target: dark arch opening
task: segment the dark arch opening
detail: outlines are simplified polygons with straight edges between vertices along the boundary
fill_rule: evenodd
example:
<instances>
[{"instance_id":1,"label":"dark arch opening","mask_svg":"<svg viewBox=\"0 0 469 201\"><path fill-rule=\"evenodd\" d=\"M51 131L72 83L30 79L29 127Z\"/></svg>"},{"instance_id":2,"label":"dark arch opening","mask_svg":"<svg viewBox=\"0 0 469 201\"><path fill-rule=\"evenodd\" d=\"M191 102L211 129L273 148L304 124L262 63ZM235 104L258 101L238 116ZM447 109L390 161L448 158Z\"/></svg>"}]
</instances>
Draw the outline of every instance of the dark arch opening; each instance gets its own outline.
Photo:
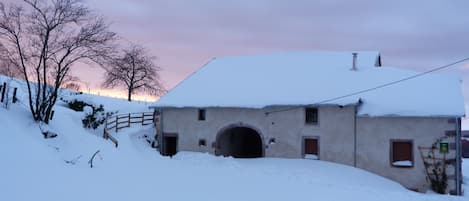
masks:
<instances>
[{"instance_id":1,"label":"dark arch opening","mask_svg":"<svg viewBox=\"0 0 469 201\"><path fill-rule=\"evenodd\" d=\"M220 133L217 138L217 148L216 153L217 155L230 156L237 158L250 158L263 157L263 151L262 140L259 133L255 130L247 127L233 127L224 130Z\"/></svg>"}]
</instances>

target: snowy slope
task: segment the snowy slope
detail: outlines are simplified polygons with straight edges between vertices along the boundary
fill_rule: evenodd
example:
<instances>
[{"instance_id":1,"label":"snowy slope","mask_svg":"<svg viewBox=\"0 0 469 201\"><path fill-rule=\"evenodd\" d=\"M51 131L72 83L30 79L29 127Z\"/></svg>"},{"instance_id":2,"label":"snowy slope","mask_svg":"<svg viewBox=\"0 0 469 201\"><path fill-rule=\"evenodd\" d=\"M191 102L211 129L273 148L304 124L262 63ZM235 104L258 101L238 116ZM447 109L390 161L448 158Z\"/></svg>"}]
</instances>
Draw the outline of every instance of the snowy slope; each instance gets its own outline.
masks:
<instances>
[{"instance_id":1,"label":"snowy slope","mask_svg":"<svg viewBox=\"0 0 469 201\"><path fill-rule=\"evenodd\" d=\"M245 201L254 200L336 200L387 201L400 200L404 201L427 200L467 200L469 197L458 197L442 195L416 193L405 189L397 183L359 169L327 162L313 160L265 158L255 159L240 159L217 157L210 154L182 152L172 158L162 157L144 141L143 136L154 132L151 126L142 128L137 126L114 133L121 143L117 149L110 142L81 127L82 114L60 106L56 106L56 116L50 126L60 135L53 139L44 139L40 133L38 126L32 121L28 110L22 104L14 104L8 110L0 106L0 195L0 200L17 201L55 201L112 200L116 201L141 200L241 200ZM121 103L117 100L94 96L90 98L110 108ZM95 168L89 168L88 161L96 150L101 150L94 162ZM118 107L140 109L139 104L127 103Z\"/></svg>"},{"instance_id":2,"label":"snowy slope","mask_svg":"<svg viewBox=\"0 0 469 201\"><path fill-rule=\"evenodd\" d=\"M291 53L217 58L213 60L178 85L156 102L154 106L161 107L236 107L261 108L269 106L290 105L328 104L339 105L355 104L361 99L363 104L359 111L360 116L464 116L464 100L462 95L460 79L456 76L440 74L429 74L388 87L383 88L365 93L338 99L334 98L379 86L391 82L415 75L417 72L388 67L374 67L379 54L372 52L358 52L358 71L352 71L352 52L327 53L319 52L305 52L303 53Z\"/></svg>"}]
</instances>

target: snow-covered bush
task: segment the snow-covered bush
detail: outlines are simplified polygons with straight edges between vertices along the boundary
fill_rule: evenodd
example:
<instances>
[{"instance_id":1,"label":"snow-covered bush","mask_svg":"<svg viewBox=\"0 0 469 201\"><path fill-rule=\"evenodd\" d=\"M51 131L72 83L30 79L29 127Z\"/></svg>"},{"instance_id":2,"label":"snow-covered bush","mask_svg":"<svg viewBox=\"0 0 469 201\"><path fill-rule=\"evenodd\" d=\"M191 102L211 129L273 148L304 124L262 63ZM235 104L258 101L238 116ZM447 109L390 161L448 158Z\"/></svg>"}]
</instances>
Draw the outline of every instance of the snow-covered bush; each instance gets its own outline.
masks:
<instances>
[{"instance_id":1,"label":"snow-covered bush","mask_svg":"<svg viewBox=\"0 0 469 201\"><path fill-rule=\"evenodd\" d=\"M95 129L97 128L105 122L107 116L113 114L113 112L105 112L103 104L98 106L85 102L86 101L76 99L70 100L62 100L67 103L69 108L76 111L83 112L84 112L84 117L82 120L83 126L86 128Z\"/></svg>"},{"instance_id":2,"label":"snow-covered bush","mask_svg":"<svg viewBox=\"0 0 469 201\"><path fill-rule=\"evenodd\" d=\"M70 101L64 100L68 105L69 108L76 111L83 111L83 108L86 106L91 106L91 104L89 104L83 101L75 99L76 100L72 100Z\"/></svg>"},{"instance_id":3,"label":"snow-covered bush","mask_svg":"<svg viewBox=\"0 0 469 201\"><path fill-rule=\"evenodd\" d=\"M85 115L89 115L93 114L93 112L94 108L91 106L88 105L83 107L83 112Z\"/></svg>"},{"instance_id":4,"label":"snow-covered bush","mask_svg":"<svg viewBox=\"0 0 469 201\"><path fill-rule=\"evenodd\" d=\"M93 106L91 106L92 110L90 111L85 112L85 117L82 121L84 127L87 128L91 128L95 129L102 125L106 119L106 115L108 115L108 114L104 112L104 110L103 105L100 105L100 106L96 108Z\"/></svg>"}]
</instances>

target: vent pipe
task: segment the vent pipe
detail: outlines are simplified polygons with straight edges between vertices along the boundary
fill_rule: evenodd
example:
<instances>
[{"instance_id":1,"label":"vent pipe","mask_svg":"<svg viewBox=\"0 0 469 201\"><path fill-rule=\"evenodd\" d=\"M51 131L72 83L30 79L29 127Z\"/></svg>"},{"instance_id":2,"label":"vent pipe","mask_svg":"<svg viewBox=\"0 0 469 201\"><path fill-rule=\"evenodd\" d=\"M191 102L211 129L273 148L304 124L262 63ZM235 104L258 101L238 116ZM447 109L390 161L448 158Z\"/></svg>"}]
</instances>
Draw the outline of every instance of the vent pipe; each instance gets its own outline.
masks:
<instances>
[{"instance_id":1,"label":"vent pipe","mask_svg":"<svg viewBox=\"0 0 469 201\"><path fill-rule=\"evenodd\" d=\"M353 57L352 69L350 70L354 71L357 71L358 70L356 65L357 61L357 57L358 53L352 53Z\"/></svg>"}]
</instances>

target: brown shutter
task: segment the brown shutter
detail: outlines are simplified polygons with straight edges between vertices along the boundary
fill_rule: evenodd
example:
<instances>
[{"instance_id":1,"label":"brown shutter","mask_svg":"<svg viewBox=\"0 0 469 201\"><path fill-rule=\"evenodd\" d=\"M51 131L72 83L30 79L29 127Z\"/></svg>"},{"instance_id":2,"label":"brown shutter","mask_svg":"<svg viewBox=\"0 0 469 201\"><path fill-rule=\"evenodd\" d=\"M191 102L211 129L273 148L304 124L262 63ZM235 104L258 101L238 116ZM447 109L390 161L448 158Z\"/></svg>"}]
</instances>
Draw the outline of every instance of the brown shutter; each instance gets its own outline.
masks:
<instances>
[{"instance_id":1,"label":"brown shutter","mask_svg":"<svg viewBox=\"0 0 469 201\"><path fill-rule=\"evenodd\" d=\"M402 142L396 141L392 143L393 157L393 162L398 161L412 161L412 143L410 142Z\"/></svg>"},{"instance_id":2,"label":"brown shutter","mask_svg":"<svg viewBox=\"0 0 469 201\"><path fill-rule=\"evenodd\" d=\"M305 150L305 154L311 154L318 155L318 140L316 139L303 139L305 140L304 142Z\"/></svg>"}]
</instances>

